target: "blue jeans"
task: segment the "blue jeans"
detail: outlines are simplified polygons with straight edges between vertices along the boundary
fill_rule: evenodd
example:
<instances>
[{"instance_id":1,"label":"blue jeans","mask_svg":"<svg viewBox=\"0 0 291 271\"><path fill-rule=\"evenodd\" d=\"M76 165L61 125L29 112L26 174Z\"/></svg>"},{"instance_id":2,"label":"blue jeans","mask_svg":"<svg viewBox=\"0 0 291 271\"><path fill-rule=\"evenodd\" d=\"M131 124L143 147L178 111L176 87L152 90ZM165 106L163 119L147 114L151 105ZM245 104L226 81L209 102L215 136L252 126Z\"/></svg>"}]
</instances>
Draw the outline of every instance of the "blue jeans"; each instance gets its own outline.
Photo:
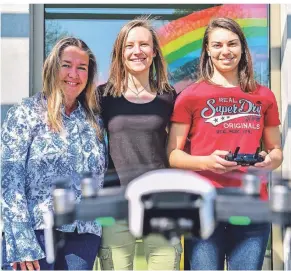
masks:
<instances>
[{"instance_id":1,"label":"blue jeans","mask_svg":"<svg viewBox=\"0 0 291 271\"><path fill-rule=\"evenodd\" d=\"M83 234L78 234L76 231L71 233L63 233L66 240L64 247L57 254L55 263L51 264L47 263L45 258L39 260L40 270L92 270L97 253L101 242L101 238L94 234L87 233ZM13 270L8 262L7 264L6 253L5 236L2 243L2 257L3 262L2 269L5 270ZM43 251L45 251L44 232L43 230L36 230L35 233L38 241ZM17 268L20 268L19 264Z\"/></svg>"},{"instance_id":2,"label":"blue jeans","mask_svg":"<svg viewBox=\"0 0 291 271\"><path fill-rule=\"evenodd\" d=\"M261 270L270 232L270 224L254 224L247 226L236 226L225 223L219 223L211 237L207 240L203 240L196 238L185 240L185 251L189 258L191 270L223 270L225 261L226 259L226 266L228 270Z\"/></svg>"}]
</instances>

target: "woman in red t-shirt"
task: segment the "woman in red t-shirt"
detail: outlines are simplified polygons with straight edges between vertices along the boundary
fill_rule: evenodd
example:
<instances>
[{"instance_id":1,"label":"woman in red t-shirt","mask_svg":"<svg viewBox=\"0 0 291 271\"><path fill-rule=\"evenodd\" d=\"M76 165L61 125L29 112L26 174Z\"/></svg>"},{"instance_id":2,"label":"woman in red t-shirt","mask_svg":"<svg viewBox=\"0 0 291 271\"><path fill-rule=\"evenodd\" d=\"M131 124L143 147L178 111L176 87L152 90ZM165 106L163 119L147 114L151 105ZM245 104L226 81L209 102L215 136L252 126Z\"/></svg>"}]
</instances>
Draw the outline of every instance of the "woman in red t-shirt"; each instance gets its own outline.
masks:
<instances>
[{"instance_id":1,"label":"woman in red t-shirt","mask_svg":"<svg viewBox=\"0 0 291 271\"><path fill-rule=\"evenodd\" d=\"M243 167L234 162L225 160L225 156L239 146L242 153L254 153L259 146L262 138L265 150L259 153L264 157L264 161L254 165L257 169L272 170L280 166L283 160L281 147L279 127L280 123L277 104L274 96L271 90L258 84L254 78L251 55L244 35L239 25L230 18L219 18L211 21L205 31L200 59L200 80L186 88L177 98L171 120L172 122L168 144L168 156L171 167L193 170L208 178L216 187L239 186L241 181L233 179L234 171L247 171L249 167ZM193 239L186 242L186 249L189 253L191 269L224 269L225 256L229 270L261 269L270 230L270 224L259 224L244 226L235 226L225 223L220 223L211 237L206 240ZM190 140L190 155L184 151L187 136ZM267 198L266 185L262 185L261 194L262 198Z\"/></svg>"}]
</instances>

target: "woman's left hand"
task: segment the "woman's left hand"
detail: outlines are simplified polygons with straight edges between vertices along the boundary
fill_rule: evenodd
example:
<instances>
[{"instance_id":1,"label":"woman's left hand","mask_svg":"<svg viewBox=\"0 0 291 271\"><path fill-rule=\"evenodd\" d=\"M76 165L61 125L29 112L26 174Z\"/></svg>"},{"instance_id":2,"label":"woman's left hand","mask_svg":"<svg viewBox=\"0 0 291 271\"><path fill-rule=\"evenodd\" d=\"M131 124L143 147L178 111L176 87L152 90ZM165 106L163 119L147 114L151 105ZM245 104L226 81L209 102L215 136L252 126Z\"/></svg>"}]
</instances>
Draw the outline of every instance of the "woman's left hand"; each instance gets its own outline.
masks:
<instances>
[{"instance_id":1,"label":"woman's left hand","mask_svg":"<svg viewBox=\"0 0 291 271\"><path fill-rule=\"evenodd\" d=\"M13 262L12 265L13 270L17 270L17 264L19 264L22 271L23 270L35 270L39 271L40 269L39 261L37 260L33 261L29 261L19 262Z\"/></svg>"},{"instance_id":2,"label":"woman's left hand","mask_svg":"<svg viewBox=\"0 0 291 271\"><path fill-rule=\"evenodd\" d=\"M270 155L265 152L266 151L262 151L258 154L264 157L264 161L260 162L259 162L255 164L254 165L255 168L266 169L271 169L271 163L272 161Z\"/></svg>"}]
</instances>

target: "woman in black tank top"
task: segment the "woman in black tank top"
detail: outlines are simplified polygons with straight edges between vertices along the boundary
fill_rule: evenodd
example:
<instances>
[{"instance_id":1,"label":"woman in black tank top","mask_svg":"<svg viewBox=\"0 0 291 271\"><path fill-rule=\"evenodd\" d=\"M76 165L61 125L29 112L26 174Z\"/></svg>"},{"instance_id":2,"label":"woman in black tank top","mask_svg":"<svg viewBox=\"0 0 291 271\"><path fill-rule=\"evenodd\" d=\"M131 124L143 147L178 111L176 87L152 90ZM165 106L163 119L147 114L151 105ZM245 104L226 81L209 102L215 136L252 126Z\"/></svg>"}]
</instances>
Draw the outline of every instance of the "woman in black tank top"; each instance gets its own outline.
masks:
<instances>
[{"instance_id":1,"label":"woman in black tank top","mask_svg":"<svg viewBox=\"0 0 291 271\"><path fill-rule=\"evenodd\" d=\"M107 83L98 87L98 91L101 101L102 115L109 139L110 167L115 169L121 185L126 185L135 178L148 171L168 167L166 152L166 145L167 135L166 128L169 122L176 96L176 92L168 82L166 66L162 54L157 35L147 18L138 18L124 25L118 35L113 48L109 78ZM126 221L109 228L104 228L100 260L102 269L120 270L133 270L133 265L135 238L130 234ZM180 242L176 247L171 246L162 236L149 237L144 239L146 256L149 269L156 270L174 270L179 269L181 250Z\"/></svg>"}]
</instances>

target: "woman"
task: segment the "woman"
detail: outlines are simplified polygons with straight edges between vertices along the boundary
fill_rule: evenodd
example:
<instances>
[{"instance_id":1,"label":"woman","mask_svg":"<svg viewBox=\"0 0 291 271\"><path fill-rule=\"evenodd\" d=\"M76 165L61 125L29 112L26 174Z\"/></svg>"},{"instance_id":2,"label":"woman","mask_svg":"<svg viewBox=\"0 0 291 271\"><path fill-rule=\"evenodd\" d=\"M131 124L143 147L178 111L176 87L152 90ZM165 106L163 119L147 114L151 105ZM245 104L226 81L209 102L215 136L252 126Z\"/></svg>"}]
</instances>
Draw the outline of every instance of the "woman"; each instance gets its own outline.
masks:
<instances>
[{"instance_id":1,"label":"woman","mask_svg":"<svg viewBox=\"0 0 291 271\"><path fill-rule=\"evenodd\" d=\"M168 83L166 68L156 33L148 20L142 18L133 20L124 25L118 35L114 45L109 78L107 84L101 86L97 89L102 98L102 115L109 140L109 151L121 185L126 185L133 179L150 170L164 168L168 166L165 146L167 137L166 128L171 116L174 102L176 96L174 90ZM105 270L132 270L136 239L129 233L128 225L123 221L114 226L104 228L100 253L101 268ZM181 249L180 243L173 247L162 236L156 235L150 235L144 239L146 257L149 270L175 270L179 269Z\"/></svg>"},{"instance_id":2,"label":"woman","mask_svg":"<svg viewBox=\"0 0 291 271\"><path fill-rule=\"evenodd\" d=\"M99 116L100 108L95 92L95 76L97 71L96 60L88 46L80 39L69 37L60 40L54 47L44 63L43 76L43 90L32 97L25 99L19 104L10 109L2 128L2 185L4 232L3 251L3 269L9 269L9 263L15 271L17 268L32 270L92 270L94 260L100 244L101 228L95 221L76 221L72 224L62 226L59 231L65 232L66 244L58 254L55 264L47 264L44 248L44 213L53 210L53 206L51 190L53 182L58 177L67 176L71 179L70 187L75 193L76 201L80 202L81 198L80 183L80 173L85 172L92 172L99 181L99 186L102 186L106 164L106 151L103 136L101 120Z\"/></svg>"},{"instance_id":3,"label":"woman","mask_svg":"<svg viewBox=\"0 0 291 271\"><path fill-rule=\"evenodd\" d=\"M241 182L232 178L233 171L247 171L248 167L242 167L235 162L226 160L225 156L231 151L235 151L236 147L240 147L240 153L254 153L259 146L262 138L265 151L259 153L264 157L264 161L254 165L257 169L272 170L278 167L282 161L282 154L279 127L280 123L277 104L273 93L266 87L259 85L254 78L252 61L249 49L244 35L239 25L234 21L228 18L219 18L211 21L207 27L204 35L200 60L200 78L198 82L190 86L181 93L177 99L174 109L168 144L168 159L171 167L193 170L210 179L216 187L239 186ZM191 269L200 269L217 270L224 269L224 261L226 256L227 269L234 270L261 269L270 230L270 224L261 224L245 226L233 226L229 224L220 223L211 237L207 240L194 239L186 244L189 251L189 257L191 264ZM191 144L191 154L186 154L183 149L188 136ZM267 197L266 183L261 187L261 194L263 198Z\"/></svg>"}]
</instances>

